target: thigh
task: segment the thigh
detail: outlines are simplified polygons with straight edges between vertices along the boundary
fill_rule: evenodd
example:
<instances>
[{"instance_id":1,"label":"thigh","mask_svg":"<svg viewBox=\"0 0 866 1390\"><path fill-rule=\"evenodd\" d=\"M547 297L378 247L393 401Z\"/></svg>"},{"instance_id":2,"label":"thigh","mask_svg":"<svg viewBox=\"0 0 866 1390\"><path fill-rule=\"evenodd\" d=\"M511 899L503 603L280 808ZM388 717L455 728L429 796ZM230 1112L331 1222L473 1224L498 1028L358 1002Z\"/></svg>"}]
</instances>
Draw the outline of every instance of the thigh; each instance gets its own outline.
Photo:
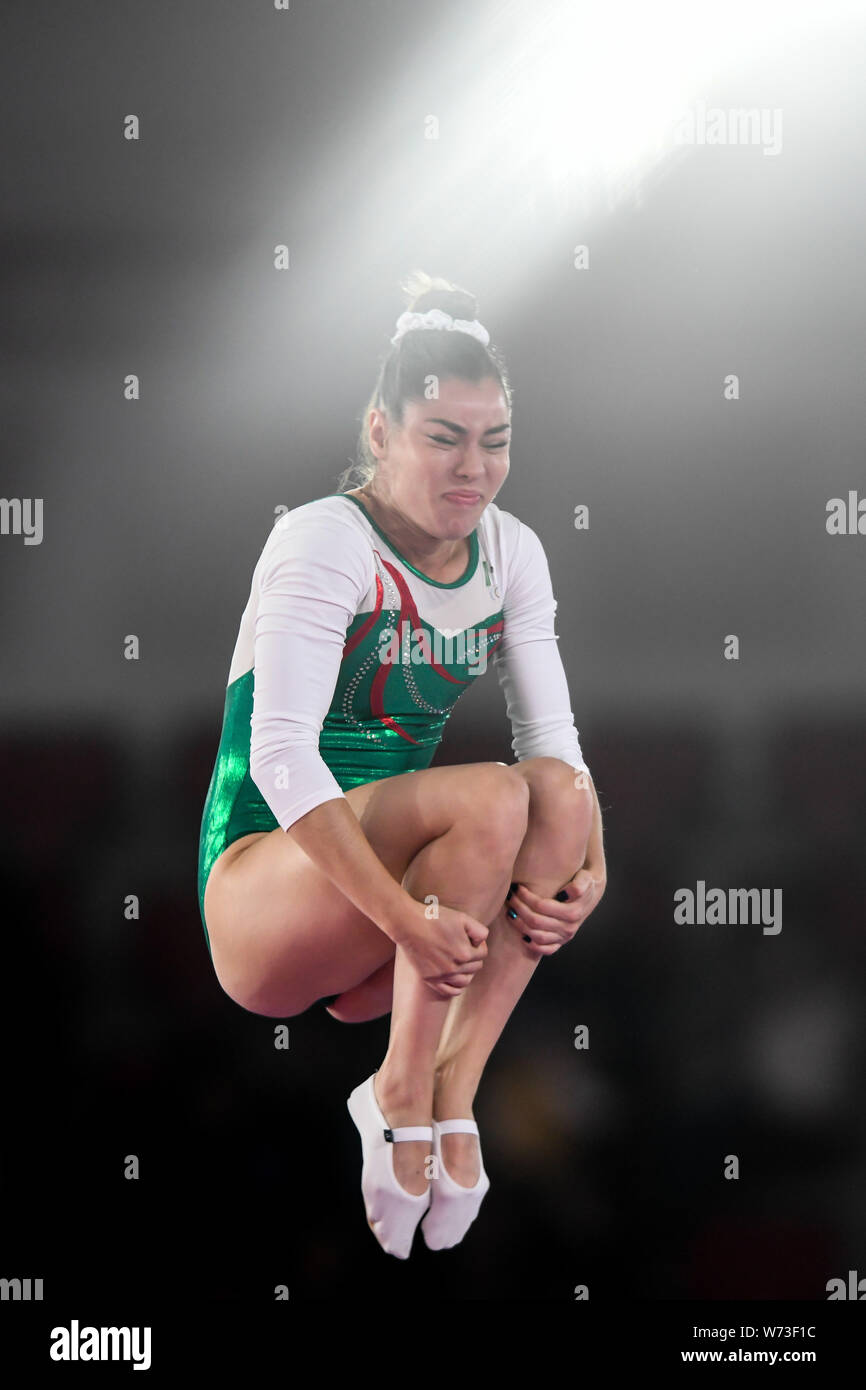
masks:
<instances>
[{"instance_id":1,"label":"thigh","mask_svg":"<svg viewBox=\"0 0 866 1390\"><path fill-rule=\"evenodd\" d=\"M335 886L286 831L280 828L243 837L228 847L213 865L205 890L204 907L214 967L224 991L244 1007L277 1017L305 1011L319 997L353 988L394 956L394 943ZM397 881L401 881L412 859L429 842L447 832L461 813L495 795L503 779L514 776L502 763L480 763L413 771L347 790L346 799L378 857Z\"/></svg>"}]
</instances>

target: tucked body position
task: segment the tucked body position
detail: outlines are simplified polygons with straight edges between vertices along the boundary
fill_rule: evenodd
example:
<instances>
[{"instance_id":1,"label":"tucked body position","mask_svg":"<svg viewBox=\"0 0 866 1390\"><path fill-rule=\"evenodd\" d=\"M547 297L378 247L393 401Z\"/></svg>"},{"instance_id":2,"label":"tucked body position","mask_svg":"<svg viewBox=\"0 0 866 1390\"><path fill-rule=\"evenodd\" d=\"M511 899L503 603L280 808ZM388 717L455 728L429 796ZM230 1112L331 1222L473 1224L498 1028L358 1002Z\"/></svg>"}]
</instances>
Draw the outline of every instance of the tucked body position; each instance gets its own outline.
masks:
<instances>
[{"instance_id":1,"label":"tucked body position","mask_svg":"<svg viewBox=\"0 0 866 1390\"><path fill-rule=\"evenodd\" d=\"M298 1016L322 1000L333 1018L349 1025L391 1014L388 1048L380 1065L345 1102L362 1140L361 1188L368 1224L385 1252L406 1259L419 1226L430 1249L449 1248L463 1239L489 1189L473 1107L486 1063L541 960L569 942L606 890L606 871L598 796L580 745L555 632L556 601L543 545L532 528L494 502L510 470L512 403L505 367L467 291L417 272L406 283L411 305L399 319L362 422L355 488L348 469L336 492L296 507L275 523L255 568L229 671L221 737L202 819L198 872L199 905L208 949L220 987L245 1010L278 1018ZM457 701L491 663L504 694L516 761L429 766Z\"/></svg>"}]
</instances>

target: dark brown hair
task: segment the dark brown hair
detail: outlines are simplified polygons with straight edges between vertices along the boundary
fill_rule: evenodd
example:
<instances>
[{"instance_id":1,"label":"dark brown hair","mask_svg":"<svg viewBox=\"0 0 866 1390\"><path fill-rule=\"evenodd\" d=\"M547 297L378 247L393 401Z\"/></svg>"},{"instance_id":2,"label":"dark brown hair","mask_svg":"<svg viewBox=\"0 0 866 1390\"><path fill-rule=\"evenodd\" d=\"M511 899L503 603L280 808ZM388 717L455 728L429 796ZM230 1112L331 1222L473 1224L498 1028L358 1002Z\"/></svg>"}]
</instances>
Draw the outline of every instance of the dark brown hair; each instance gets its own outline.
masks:
<instances>
[{"instance_id":1,"label":"dark brown hair","mask_svg":"<svg viewBox=\"0 0 866 1390\"><path fill-rule=\"evenodd\" d=\"M369 412L375 408L384 411L392 422L402 425L406 402L425 399L426 378L433 376L440 380L455 378L476 382L491 378L500 383L510 413L512 406L512 393L504 361L496 349L463 332L414 329L407 332L387 352L381 364L374 389L362 416L355 460L339 478L338 491L346 491L353 483L353 475L357 476L357 485L363 486L374 476L378 462L369 445ZM442 310L455 318L471 320L478 318L475 295L448 281L416 270L409 275L401 287L406 296L409 309L420 312L435 308Z\"/></svg>"}]
</instances>

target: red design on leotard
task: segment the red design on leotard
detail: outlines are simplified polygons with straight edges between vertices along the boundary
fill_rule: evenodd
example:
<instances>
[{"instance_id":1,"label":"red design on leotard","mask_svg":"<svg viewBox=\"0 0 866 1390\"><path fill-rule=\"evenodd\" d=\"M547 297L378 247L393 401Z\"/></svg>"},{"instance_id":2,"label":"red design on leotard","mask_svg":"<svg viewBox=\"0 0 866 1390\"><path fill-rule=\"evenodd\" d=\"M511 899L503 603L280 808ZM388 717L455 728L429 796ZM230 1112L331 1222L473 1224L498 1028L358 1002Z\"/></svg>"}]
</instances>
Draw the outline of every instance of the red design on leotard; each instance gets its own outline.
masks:
<instances>
[{"instance_id":1,"label":"red design on leotard","mask_svg":"<svg viewBox=\"0 0 866 1390\"><path fill-rule=\"evenodd\" d=\"M376 597L375 608L366 621L345 643L343 651L344 660L365 637L381 614L383 605L383 586L380 576L376 573Z\"/></svg>"},{"instance_id":2,"label":"red design on leotard","mask_svg":"<svg viewBox=\"0 0 866 1390\"><path fill-rule=\"evenodd\" d=\"M419 741L415 739L390 716L385 713L384 704L385 685L392 668L389 663L381 663L372 683L370 695L371 711L381 724L397 733L409 742L419 746ZM403 577L394 565L384 559L379 552L375 551L377 557L393 579L400 597L399 630L403 630L403 624L407 619L410 623L410 640L415 631L423 628L413 597ZM380 617L383 609L383 586L381 578L377 573L375 610L346 643L344 647L344 657L349 655L370 631ZM470 681L456 678L432 658L431 654L430 665L445 680L458 685L468 685ZM488 633L501 632L505 623L501 621L487 629Z\"/></svg>"}]
</instances>

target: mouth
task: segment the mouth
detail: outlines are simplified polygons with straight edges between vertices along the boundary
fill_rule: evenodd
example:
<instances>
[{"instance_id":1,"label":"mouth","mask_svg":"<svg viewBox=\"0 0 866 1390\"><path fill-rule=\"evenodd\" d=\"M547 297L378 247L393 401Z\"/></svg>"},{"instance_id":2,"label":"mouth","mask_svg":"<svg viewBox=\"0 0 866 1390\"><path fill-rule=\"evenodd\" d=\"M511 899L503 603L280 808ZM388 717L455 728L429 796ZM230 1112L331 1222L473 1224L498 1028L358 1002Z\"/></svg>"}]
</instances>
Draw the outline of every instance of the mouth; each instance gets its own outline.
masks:
<instances>
[{"instance_id":1,"label":"mouth","mask_svg":"<svg viewBox=\"0 0 866 1390\"><path fill-rule=\"evenodd\" d=\"M475 505L481 500L482 494L475 492L469 492L454 491L444 494L444 499L458 505L468 506Z\"/></svg>"}]
</instances>

